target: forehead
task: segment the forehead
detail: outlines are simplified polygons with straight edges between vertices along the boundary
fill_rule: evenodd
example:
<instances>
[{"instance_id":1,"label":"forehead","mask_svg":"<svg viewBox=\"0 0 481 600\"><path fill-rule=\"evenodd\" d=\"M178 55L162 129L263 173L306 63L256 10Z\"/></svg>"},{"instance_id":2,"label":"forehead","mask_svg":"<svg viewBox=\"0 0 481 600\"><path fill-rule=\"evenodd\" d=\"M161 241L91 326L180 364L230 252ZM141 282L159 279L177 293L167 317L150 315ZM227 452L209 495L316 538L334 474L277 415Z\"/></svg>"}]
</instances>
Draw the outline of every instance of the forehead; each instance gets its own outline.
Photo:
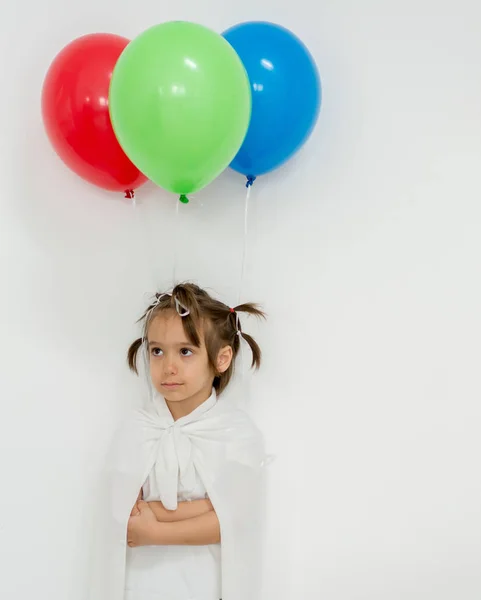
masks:
<instances>
[{"instance_id":1,"label":"forehead","mask_svg":"<svg viewBox=\"0 0 481 600\"><path fill-rule=\"evenodd\" d=\"M148 328L147 335L148 342L154 341L166 344L190 344L192 343L185 331L181 317L174 311L163 311L154 317ZM199 336L202 342L203 338L202 331L199 331Z\"/></svg>"}]
</instances>

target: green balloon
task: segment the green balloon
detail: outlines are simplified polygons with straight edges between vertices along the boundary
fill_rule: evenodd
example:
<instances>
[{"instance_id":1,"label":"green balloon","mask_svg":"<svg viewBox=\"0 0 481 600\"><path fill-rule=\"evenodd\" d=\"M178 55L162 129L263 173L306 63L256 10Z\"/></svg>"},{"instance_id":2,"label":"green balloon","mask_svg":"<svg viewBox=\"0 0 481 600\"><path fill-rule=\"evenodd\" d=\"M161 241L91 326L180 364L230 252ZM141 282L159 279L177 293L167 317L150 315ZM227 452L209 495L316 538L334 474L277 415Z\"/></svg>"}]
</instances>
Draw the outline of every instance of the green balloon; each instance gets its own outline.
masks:
<instances>
[{"instance_id":1,"label":"green balloon","mask_svg":"<svg viewBox=\"0 0 481 600\"><path fill-rule=\"evenodd\" d=\"M152 27L133 40L122 53L113 72L109 95L109 107L112 124L117 138L125 153L141 172L158 185L169 191L184 195L200 190L220 174L230 163L241 147L249 126L252 101L249 80L243 65L236 52L222 36L203 26L187 22L170 22Z\"/></svg>"}]
</instances>

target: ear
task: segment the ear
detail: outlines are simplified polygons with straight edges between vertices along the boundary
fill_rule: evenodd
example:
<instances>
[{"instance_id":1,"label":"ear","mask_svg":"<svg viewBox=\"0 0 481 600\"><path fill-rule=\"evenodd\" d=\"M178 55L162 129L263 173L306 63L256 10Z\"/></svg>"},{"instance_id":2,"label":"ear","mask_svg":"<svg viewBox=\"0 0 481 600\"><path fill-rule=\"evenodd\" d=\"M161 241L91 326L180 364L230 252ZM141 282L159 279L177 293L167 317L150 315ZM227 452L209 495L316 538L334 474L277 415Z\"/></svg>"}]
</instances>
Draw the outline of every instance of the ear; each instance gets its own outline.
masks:
<instances>
[{"instance_id":1,"label":"ear","mask_svg":"<svg viewBox=\"0 0 481 600\"><path fill-rule=\"evenodd\" d=\"M217 365L216 363L217 372L221 374L227 371L230 366L232 362L233 356L233 350L231 346L224 346L219 352L217 358Z\"/></svg>"}]
</instances>

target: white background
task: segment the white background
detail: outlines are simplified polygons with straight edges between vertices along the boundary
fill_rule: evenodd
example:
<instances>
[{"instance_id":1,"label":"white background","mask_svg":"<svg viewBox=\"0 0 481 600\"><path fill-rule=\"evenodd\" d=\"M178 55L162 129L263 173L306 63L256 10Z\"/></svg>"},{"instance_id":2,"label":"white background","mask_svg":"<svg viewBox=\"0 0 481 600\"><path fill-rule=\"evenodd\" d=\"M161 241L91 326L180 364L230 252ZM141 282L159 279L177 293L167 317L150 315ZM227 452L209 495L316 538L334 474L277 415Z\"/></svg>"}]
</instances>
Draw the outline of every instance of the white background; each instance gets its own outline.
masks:
<instances>
[{"instance_id":1,"label":"white background","mask_svg":"<svg viewBox=\"0 0 481 600\"><path fill-rule=\"evenodd\" d=\"M123 354L137 332L134 323L154 285L170 285L175 249L178 255L178 275L211 287L228 303L236 303L241 259L244 188L241 176L229 171L180 211L181 234L174 236L175 201L152 185L140 191L137 215L127 201L91 187L69 172L53 153L43 132L39 107L41 85L50 61L67 42L84 33L106 31L133 37L155 23L179 18L200 22L220 31L242 20L265 19L285 25L302 37L318 60L325 98L319 125L304 151L285 168L256 182L252 196L246 279L241 299L261 301L270 315L266 326L245 325L257 334L265 353L264 367L251 383L254 411L276 460L271 466L269 528L264 600L478 600L481 596L480 372L481 140L481 10L477 1L313 0L161 1L84 0L70 4L63 0L19 1L3 6L0 30L2 86L0 91L1 243L0 514L0 597L11 600L86 600L90 525L96 500L96 481L109 436L121 412L139 396L139 383L127 371Z\"/></svg>"}]
</instances>

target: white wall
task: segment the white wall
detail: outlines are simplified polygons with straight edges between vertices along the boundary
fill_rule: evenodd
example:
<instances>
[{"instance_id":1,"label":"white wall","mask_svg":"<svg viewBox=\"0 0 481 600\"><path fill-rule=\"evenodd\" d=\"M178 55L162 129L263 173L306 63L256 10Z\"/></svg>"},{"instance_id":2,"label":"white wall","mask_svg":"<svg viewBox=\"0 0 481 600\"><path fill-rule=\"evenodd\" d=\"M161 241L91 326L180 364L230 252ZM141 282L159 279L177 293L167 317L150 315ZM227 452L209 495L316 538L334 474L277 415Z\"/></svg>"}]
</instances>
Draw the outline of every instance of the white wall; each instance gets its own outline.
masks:
<instances>
[{"instance_id":1,"label":"white wall","mask_svg":"<svg viewBox=\"0 0 481 600\"><path fill-rule=\"evenodd\" d=\"M11 600L87 600L88 528L95 503L95 483L109 435L121 411L135 399L140 385L125 370L124 351L136 331L133 323L155 281L170 283L173 254L174 199L151 186L139 193L141 223L136 222L131 206L82 182L64 168L47 144L39 114L40 87L49 62L65 43L84 33L106 30L132 37L156 22L180 18L201 22L219 31L241 20L268 19L289 26L310 46L321 68L325 98L319 127L303 153L286 168L257 182L253 192L247 275L243 299L263 301L271 320L257 332L265 351L265 367L252 383L255 413L277 458L272 467L265 600L478 600L481 596L480 371L481 135L480 10L477 0L437 1L263 0L184 2L85 0L69 5L62 0L18 1L3 8L0 23L2 66L0 158L2 180L0 229L2 288L0 298L2 375L0 379L0 595ZM235 303L242 244L243 187L240 177L230 171L182 209L178 275L215 288L226 301Z\"/></svg>"}]
</instances>

